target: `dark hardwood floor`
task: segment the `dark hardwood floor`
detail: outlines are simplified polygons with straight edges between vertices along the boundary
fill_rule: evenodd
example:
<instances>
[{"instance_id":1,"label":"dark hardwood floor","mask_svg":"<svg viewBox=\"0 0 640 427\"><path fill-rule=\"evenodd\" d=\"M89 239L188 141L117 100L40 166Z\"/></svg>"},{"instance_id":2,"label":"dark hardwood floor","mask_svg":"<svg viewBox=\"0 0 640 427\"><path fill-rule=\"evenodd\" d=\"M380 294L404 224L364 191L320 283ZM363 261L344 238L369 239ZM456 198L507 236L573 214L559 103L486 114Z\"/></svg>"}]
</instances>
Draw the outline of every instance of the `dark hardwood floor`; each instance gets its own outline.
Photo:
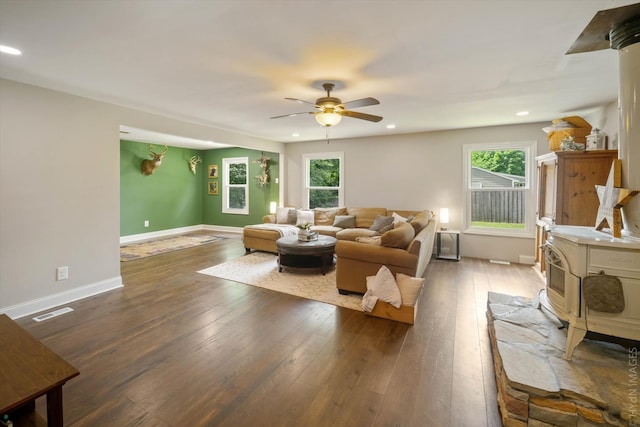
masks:
<instances>
[{"instance_id":1,"label":"dark hardwood floor","mask_svg":"<svg viewBox=\"0 0 640 427\"><path fill-rule=\"evenodd\" d=\"M414 326L367 316L362 313L203 275L196 271L245 254L241 241L235 238L122 264L124 288L66 305L75 311L37 324L30 316L17 322L80 370L80 375L64 386L65 425L74 426L392 426L462 427L501 426L486 322L486 297L489 290L510 294L534 296L543 284L531 266L494 264L487 261L467 258L454 262L433 259L429 264L416 322ZM44 415L44 402L39 401L36 408Z\"/></svg>"}]
</instances>

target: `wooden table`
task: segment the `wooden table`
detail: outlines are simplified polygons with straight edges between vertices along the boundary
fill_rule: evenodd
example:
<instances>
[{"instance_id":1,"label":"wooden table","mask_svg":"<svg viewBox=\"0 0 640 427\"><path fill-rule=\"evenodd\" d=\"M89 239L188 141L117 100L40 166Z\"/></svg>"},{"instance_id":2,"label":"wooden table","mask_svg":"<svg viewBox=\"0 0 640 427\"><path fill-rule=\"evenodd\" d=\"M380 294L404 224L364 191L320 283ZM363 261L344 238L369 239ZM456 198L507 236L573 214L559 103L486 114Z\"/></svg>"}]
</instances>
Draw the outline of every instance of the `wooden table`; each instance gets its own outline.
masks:
<instances>
[{"instance_id":1,"label":"wooden table","mask_svg":"<svg viewBox=\"0 0 640 427\"><path fill-rule=\"evenodd\" d=\"M78 370L48 348L3 313L0 317L0 414L25 411L35 412L35 399L46 394L47 398L47 421L49 426L63 427L63 410L62 387L68 380L78 375Z\"/></svg>"}]
</instances>

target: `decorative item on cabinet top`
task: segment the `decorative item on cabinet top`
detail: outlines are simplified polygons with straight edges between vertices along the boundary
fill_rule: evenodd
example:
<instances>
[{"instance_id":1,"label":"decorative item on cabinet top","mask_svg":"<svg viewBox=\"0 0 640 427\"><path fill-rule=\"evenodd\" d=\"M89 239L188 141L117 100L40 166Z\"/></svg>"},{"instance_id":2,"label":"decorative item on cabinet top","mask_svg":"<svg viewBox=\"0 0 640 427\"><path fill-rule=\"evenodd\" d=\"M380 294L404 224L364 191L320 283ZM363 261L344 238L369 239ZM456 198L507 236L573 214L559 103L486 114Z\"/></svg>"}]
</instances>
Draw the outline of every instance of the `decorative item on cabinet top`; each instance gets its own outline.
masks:
<instances>
[{"instance_id":1,"label":"decorative item on cabinet top","mask_svg":"<svg viewBox=\"0 0 640 427\"><path fill-rule=\"evenodd\" d=\"M561 144L566 137L573 137L573 142L580 144L586 144L586 137L591 132L592 126L582 118L578 116L571 116L553 120L551 126L543 128L543 132L547 133L547 137L550 146L550 150L557 151L561 149Z\"/></svg>"},{"instance_id":2,"label":"decorative item on cabinet top","mask_svg":"<svg viewBox=\"0 0 640 427\"><path fill-rule=\"evenodd\" d=\"M607 141L608 139L606 134L597 128L593 128L590 134L586 137L587 143L586 150L603 150L607 149Z\"/></svg>"}]
</instances>

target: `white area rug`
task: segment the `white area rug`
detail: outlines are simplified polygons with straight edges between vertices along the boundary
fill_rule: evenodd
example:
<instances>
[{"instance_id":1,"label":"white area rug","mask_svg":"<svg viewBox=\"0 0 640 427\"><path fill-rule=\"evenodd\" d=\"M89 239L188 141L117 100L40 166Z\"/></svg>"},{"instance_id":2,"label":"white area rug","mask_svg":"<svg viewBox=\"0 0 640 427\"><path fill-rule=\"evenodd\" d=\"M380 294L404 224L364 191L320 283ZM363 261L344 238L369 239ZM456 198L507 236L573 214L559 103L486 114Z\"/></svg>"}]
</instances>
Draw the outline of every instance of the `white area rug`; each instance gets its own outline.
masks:
<instances>
[{"instance_id":1,"label":"white area rug","mask_svg":"<svg viewBox=\"0 0 640 427\"><path fill-rule=\"evenodd\" d=\"M361 304L362 297L358 295L340 295L335 285L336 281L335 268L323 275L316 268L308 271L283 269L283 272L278 272L277 255L263 252L255 252L227 262L197 272L204 274L272 290L355 310L362 311Z\"/></svg>"}]
</instances>

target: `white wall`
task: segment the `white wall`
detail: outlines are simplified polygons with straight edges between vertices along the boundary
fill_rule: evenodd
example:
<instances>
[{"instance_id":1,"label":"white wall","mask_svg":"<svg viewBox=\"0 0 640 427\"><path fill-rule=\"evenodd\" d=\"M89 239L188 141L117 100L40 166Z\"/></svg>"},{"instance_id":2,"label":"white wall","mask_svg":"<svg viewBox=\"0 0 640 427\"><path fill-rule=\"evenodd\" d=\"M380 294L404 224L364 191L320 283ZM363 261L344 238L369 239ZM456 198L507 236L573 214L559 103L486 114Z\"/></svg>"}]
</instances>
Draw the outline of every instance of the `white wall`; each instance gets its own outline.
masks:
<instances>
[{"instance_id":1,"label":"white wall","mask_svg":"<svg viewBox=\"0 0 640 427\"><path fill-rule=\"evenodd\" d=\"M475 143L529 141L537 141L538 155L549 152L546 136L542 129L547 123L491 127L343 140L322 141L286 144L287 170L287 185L285 205L300 206L302 194L302 172L301 157L303 153L334 151L345 152L345 206L384 207L394 209L432 209L438 212L441 207L449 207L451 229L461 229L463 224L463 195L462 148L464 144ZM534 238L509 238L462 234L461 239L461 252L463 256L519 262L519 255L534 257Z\"/></svg>"},{"instance_id":2,"label":"white wall","mask_svg":"<svg viewBox=\"0 0 640 427\"><path fill-rule=\"evenodd\" d=\"M619 126L618 119L619 115L618 102L616 101L602 106L591 114L584 117L585 120L595 128L597 128L604 132L608 137L610 144L618 138Z\"/></svg>"},{"instance_id":3,"label":"white wall","mask_svg":"<svg viewBox=\"0 0 640 427\"><path fill-rule=\"evenodd\" d=\"M521 125L369 138L289 144L263 140L58 92L0 79L0 311L18 317L120 286L119 237L119 125L125 125L198 139L209 140L284 154L285 163L281 168L285 205L301 205L301 155L308 152L345 151L346 205L351 206L378 206L401 209L450 207L451 228L460 228L462 224L462 144L469 143L538 140L538 155L549 151L542 128L545 124ZM517 261L518 254L533 256L533 240L466 235L462 236L462 254L466 256ZM55 281L55 268L68 265L71 278L65 281ZM608 105L606 115L614 114L613 123L617 123L617 109ZM608 119L602 127L608 130Z\"/></svg>"},{"instance_id":4,"label":"white wall","mask_svg":"<svg viewBox=\"0 0 640 427\"><path fill-rule=\"evenodd\" d=\"M166 133L277 152L283 152L282 144L228 132L19 83L0 78L0 311L12 317L18 317L121 286L119 251L120 206L119 195L119 128L121 124ZM69 266L69 280L55 281L55 271L58 266Z\"/></svg>"}]
</instances>

